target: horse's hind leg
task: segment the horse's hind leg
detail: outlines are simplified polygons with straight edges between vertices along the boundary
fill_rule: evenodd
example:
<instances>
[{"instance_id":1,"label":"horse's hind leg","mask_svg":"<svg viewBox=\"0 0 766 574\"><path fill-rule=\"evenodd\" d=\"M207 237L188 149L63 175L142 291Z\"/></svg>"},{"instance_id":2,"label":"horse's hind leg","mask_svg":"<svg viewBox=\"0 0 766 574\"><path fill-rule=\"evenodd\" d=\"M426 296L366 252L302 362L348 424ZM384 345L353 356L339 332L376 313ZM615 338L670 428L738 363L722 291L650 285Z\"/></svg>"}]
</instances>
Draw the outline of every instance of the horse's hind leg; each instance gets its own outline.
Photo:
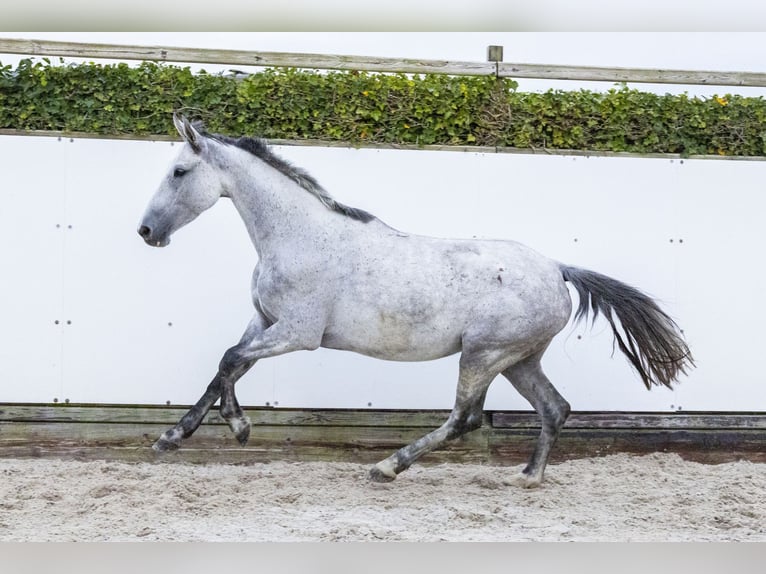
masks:
<instances>
[{"instance_id":1,"label":"horse's hind leg","mask_svg":"<svg viewBox=\"0 0 766 574\"><path fill-rule=\"evenodd\" d=\"M395 479L398 474L412 465L418 458L442 445L445 441L453 439L480 427L482 423L483 408L488 387L499 371L475 363L464 353L461 357L459 378L455 405L448 419L442 426L399 450L389 457L375 465L370 471L368 477L375 482L389 482Z\"/></svg>"},{"instance_id":2,"label":"horse's hind leg","mask_svg":"<svg viewBox=\"0 0 766 574\"><path fill-rule=\"evenodd\" d=\"M504 370L502 374L509 380L522 396L528 400L541 418L542 430L534 451L527 465L519 475L513 480L514 484L527 488L536 487L541 484L550 453L570 412L570 405L555 389L543 372L540 363L542 353L538 353Z\"/></svg>"}]
</instances>

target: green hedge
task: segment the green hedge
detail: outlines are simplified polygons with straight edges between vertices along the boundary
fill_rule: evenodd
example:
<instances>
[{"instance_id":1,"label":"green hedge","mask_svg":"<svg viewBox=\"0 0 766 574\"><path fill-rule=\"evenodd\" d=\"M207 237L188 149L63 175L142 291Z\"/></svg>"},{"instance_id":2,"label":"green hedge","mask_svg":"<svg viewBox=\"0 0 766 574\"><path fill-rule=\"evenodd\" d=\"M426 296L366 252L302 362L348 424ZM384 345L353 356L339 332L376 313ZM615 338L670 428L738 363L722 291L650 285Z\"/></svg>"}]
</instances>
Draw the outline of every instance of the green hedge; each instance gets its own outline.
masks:
<instances>
[{"instance_id":1,"label":"green hedge","mask_svg":"<svg viewBox=\"0 0 766 574\"><path fill-rule=\"evenodd\" d=\"M128 134L145 135L174 134L171 115L175 109L206 122L210 130L232 135L253 134L267 138L312 139L358 143L470 145L625 152L766 156L766 103L765 99L728 95L702 99L685 95L657 95L618 86L606 92L552 90L544 93L519 93L513 80L488 77L415 76L345 72L322 73L289 69L271 69L239 79L162 64L146 63L138 65L54 65L48 60L24 60L15 68L0 65L0 129L85 132L109 135Z\"/></svg>"}]
</instances>

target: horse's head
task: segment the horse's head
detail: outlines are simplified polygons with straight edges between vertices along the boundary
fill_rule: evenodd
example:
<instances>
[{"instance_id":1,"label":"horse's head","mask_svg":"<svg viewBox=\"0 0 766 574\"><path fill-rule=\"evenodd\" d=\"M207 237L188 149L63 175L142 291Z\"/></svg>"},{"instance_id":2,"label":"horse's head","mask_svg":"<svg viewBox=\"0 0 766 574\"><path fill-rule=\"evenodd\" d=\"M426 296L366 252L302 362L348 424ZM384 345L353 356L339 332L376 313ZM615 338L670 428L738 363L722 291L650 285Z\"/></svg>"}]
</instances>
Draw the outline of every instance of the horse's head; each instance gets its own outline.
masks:
<instances>
[{"instance_id":1,"label":"horse's head","mask_svg":"<svg viewBox=\"0 0 766 574\"><path fill-rule=\"evenodd\" d=\"M213 206L223 193L223 185L220 172L210 160L212 149L217 144L200 132L184 117L180 117L174 114L173 119L176 128L186 144L180 152L150 202L138 228L138 233L148 245L159 247L166 246L174 232L192 221L204 211Z\"/></svg>"}]
</instances>

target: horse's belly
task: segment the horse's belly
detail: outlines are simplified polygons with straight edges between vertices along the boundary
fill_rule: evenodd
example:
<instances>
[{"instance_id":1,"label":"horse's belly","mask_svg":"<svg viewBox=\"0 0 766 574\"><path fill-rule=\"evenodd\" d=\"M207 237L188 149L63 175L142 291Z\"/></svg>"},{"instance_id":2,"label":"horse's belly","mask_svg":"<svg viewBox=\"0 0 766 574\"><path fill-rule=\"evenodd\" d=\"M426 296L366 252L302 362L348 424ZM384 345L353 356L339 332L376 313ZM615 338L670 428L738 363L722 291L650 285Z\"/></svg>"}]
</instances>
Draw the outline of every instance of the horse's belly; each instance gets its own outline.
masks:
<instances>
[{"instance_id":1,"label":"horse's belly","mask_svg":"<svg viewBox=\"0 0 766 574\"><path fill-rule=\"evenodd\" d=\"M423 361L436 359L456 353L461 350L461 333L446 326L435 324L425 324L414 325L406 318L380 313L377 321L371 322L365 326L348 325L345 329L332 329L325 333L322 342L323 347L356 352L364 355L382 359L398 361Z\"/></svg>"}]
</instances>

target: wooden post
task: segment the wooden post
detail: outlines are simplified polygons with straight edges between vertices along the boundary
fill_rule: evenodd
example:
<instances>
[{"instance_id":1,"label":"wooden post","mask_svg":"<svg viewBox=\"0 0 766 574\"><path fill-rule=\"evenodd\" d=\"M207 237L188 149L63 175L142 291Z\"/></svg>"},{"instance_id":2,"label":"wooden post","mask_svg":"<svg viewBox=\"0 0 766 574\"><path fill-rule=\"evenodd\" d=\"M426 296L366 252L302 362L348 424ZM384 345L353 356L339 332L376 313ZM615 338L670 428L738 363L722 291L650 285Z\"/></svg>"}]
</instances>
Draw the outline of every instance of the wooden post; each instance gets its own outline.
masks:
<instances>
[{"instance_id":1,"label":"wooden post","mask_svg":"<svg viewBox=\"0 0 766 574\"><path fill-rule=\"evenodd\" d=\"M488 53L487 60L490 62L503 62L503 46L490 45L492 46L488 46Z\"/></svg>"},{"instance_id":2,"label":"wooden post","mask_svg":"<svg viewBox=\"0 0 766 574\"><path fill-rule=\"evenodd\" d=\"M503 46L489 45L487 51L487 57L488 61L494 63L495 69L495 76L496 80L500 80L500 72L499 65L503 60Z\"/></svg>"}]
</instances>

